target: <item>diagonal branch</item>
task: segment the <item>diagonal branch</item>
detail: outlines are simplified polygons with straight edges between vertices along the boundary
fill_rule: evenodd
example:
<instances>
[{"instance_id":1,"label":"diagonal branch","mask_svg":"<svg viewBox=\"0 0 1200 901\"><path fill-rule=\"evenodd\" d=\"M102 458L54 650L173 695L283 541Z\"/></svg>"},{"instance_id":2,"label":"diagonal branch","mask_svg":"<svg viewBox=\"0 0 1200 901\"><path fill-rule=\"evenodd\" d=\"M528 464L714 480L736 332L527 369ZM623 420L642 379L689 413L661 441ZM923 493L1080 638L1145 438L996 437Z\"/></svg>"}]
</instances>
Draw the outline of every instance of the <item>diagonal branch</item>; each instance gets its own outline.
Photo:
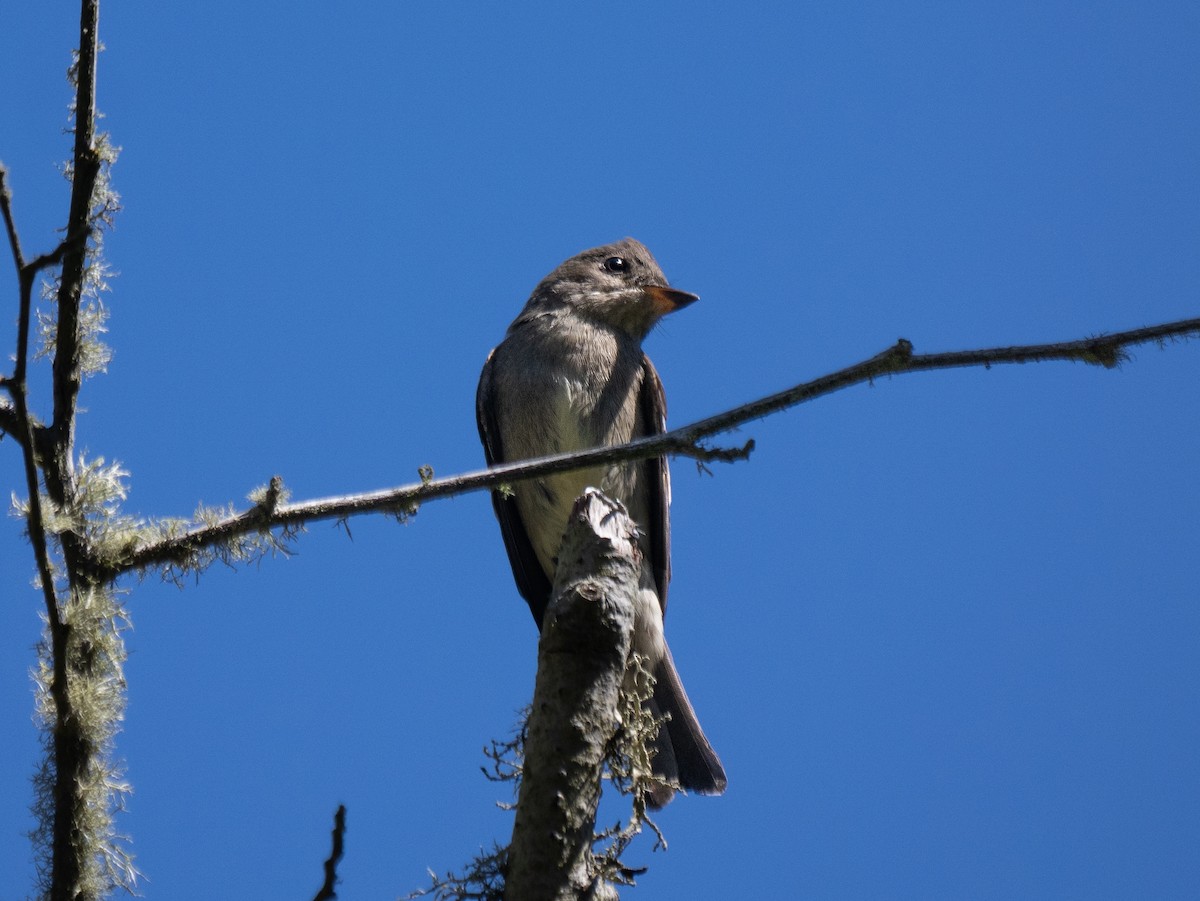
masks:
<instances>
[{"instance_id":1,"label":"diagonal branch","mask_svg":"<svg viewBox=\"0 0 1200 901\"><path fill-rule=\"evenodd\" d=\"M411 514L421 502L487 489L499 489L549 474L666 455L727 462L748 457L754 446L752 439L739 449L712 449L701 444L706 439L749 422L877 377L955 367L1062 360L1083 362L1112 368L1126 358L1126 349L1141 343L1200 336L1200 318L1065 343L1010 347L914 356L911 343L903 339L878 355L842 370L671 431L618 446L610 446L513 463L443 479L423 478L421 483L370 492L291 503L262 504L174 537L152 541L125 552L117 562L95 565L107 579L156 566L184 563L198 550L256 532L373 512Z\"/></svg>"},{"instance_id":2,"label":"diagonal branch","mask_svg":"<svg viewBox=\"0 0 1200 901\"><path fill-rule=\"evenodd\" d=\"M1056 360L1080 362L1112 368L1127 360L1127 349L1136 345L1178 338L1200 337L1200 317L1070 342L984 349L923 355L913 354L912 344L905 339L872 358L821 378L794 387L676 430L694 442L827 394L882 376L960 367L1052 361Z\"/></svg>"},{"instance_id":3,"label":"diagonal branch","mask_svg":"<svg viewBox=\"0 0 1200 901\"><path fill-rule=\"evenodd\" d=\"M25 265L18 234L12 212L12 198L11 191L7 183L7 168L0 162L0 212L3 216L13 258L15 266L18 272L24 269Z\"/></svg>"}]
</instances>

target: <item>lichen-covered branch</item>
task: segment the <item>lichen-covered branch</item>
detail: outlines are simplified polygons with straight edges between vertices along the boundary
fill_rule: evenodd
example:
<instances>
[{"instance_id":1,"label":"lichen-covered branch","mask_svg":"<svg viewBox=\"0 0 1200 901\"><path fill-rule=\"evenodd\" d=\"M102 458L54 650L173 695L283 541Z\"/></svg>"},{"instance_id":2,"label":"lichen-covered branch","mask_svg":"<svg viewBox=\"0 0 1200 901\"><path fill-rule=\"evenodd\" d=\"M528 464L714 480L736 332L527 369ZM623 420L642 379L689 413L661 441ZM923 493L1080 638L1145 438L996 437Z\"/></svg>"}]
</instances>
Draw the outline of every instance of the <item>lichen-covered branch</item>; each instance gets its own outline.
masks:
<instances>
[{"instance_id":1,"label":"lichen-covered branch","mask_svg":"<svg viewBox=\"0 0 1200 901\"><path fill-rule=\"evenodd\" d=\"M93 203L103 160L95 140L95 94L98 35L99 0L84 0L81 4L80 43L72 73L76 88L74 105L74 145L71 166L72 189L68 219L68 232L90 231L93 215ZM56 449L73 447L76 403L81 383L79 314L88 263L88 249L85 242L69 248L63 259L57 299L57 329L53 368L54 410L52 426L56 439Z\"/></svg>"},{"instance_id":2,"label":"lichen-covered branch","mask_svg":"<svg viewBox=\"0 0 1200 901\"><path fill-rule=\"evenodd\" d=\"M621 506L591 488L574 506L560 551L554 589L539 643L537 679L528 723L522 777L508 860L505 897L525 901L570 901L581 898L617 897L592 851L602 769L611 742L621 724L619 700L631 644L640 569L636 527Z\"/></svg>"},{"instance_id":3,"label":"lichen-covered branch","mask_svg":"<svg viewBox=\"0 0 1200 901\"><path fill-rule=\"evenodd\" d=\"M107 896L116 887L132 888L137 876L113 821L127 787L111 753L124 711L124 615L110 581L93 571L89 547L116 514L112 499L123 494L119 470L75 460L74 444L78 394L83 377L103 355L95 336L104 315L94 295L103 285L99 226L106 223L118 205L107 181L107 169L116 154L96 131L95 87L99 0L82 0L79 49L69 72L76 91L72 102L74 143L70 164L71 197L63 239L55 249L27 261L21 247L6 171L0 169L0 207L19 283L17 344L12 375L0 379L12 402L0 404L0 428L20 445L28 497L23 509L47 611L46 634L38 650L37 709L46 755L34 779L35 857L41 884L38 896L60 901L86 901ZM52 355L51 388L54 409L48 425L36 419L29 406L31 343L35 326ZM34 311L33 287L41 271L55 268L54 317Z\"/></svg>"},{"instance_id":4,"label":"lichen-covered branch","mask_svg":"<svg viewBox=\"0 0 1200 901\"><path fill-rule=\"evenodd\" d=\"M28 533L34 553L48 618L52 626L61 626L52 565L47 540L39 487L38 466L33 425L28 407L28 387L29 337L32 314L32 285L38 269L25 263L12 209L12 195L7 180L7 171L0 166L0 204L19 281L17 346L12 375L4 379L4 385L12 399L12 406L0 408L0 427L15 438L22 449L22 458L26 489L29 493Z\"/></svg>"}]
</instances>

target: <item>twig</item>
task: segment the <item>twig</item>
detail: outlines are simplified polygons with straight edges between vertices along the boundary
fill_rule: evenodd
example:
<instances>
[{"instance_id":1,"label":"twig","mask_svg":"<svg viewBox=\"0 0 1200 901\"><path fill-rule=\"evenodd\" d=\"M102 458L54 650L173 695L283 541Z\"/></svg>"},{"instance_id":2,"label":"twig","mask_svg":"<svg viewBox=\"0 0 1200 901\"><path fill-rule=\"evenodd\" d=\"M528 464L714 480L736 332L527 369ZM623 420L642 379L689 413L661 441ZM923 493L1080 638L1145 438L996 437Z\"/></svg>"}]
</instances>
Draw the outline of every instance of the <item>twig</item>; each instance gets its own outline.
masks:
<instances>
[{"instance_id":1,"label":"twig","mask_svg":"<svg viewBox=\"0 0 1200 901\"><path fill-rule=\"evenodd\" d=\"M27 341L18 340L19 349L14 374L8 385L14 403L15 423L21 446L25 477L29 500L28 534L34 550L38 571L52 634L62 631L64 627L54 585L54 579L45 529L45 519L42 507L32 424L29 416L25 375L25 367L27 356ZM20 316L21 338L25 336L28 326L29 311L27 304L22 302Z\"/></svg>"},{"instance_id":2,"label":"twig","mask_svg":"<svg viewBox=\"0 0 1200 901\"><path fill-rule=\"evenodd\" d=\"M915 355L910 341L901 339L892 347L861 363L679 429L674 433L688 436L694 442L816 398L881 376L967 366L984 366L1059 360L1080 362L1114 368L1127 359L1126 349L1136 345L1168 339L1200 336L1200 317L1070 342L985 349L922 355Z\"/></svg>"},{"instance_id":3,"label":"twig","mask_svg":"<svg viewBox=\"0 0 1200 901\"><path fill-rule=\"evenodd\" d=\"M32 314L32 287L42 256L28 266L24 260L12 210L12 196L7 181L7 171L0 166L0 203L19 280L19 299L17 349L12 376L5 380L5 385L13 400L13 415L5 423L5 429L15 435L22 448L23 466L30 507L28 523L28 533L33 547L51 631L61 630L63 624L55 590L53 572L46 535L32 423L28 408L27 370L28 366L30 329Z\"/></svg>"},{"instance_id":4,"label":"twig","mask_svg":"<svg viewBox=\"0 0 1200 901\"><path fill-rule=\"evenodd\" d=\"M914 356L911 343L901 338L894 346L859 364L657 436L642 438L626 444L523 461L442 479L425 478L419 483L383 490L276 505L271 511L257 506L175 537L151 542L130 552L119 562L98 566L98 571L108 578L158 565L184 562L196 550L253 532L373 512L413 512L421 502L487 489L494 489L554 473L665 455L722 461L745 459L753 449L753 441L734 449L712 449L700 444L704 439L833 392L883 376L953 367L1053 360L1071 360L1110 367L1119 363L1128 347L1153 341L1200 335L1200 319L1192 319L1067 343L1010 347Z\"/></svg>"},{"instance_id":5,"label":"twig","mask_svg":"<svg viewBox=\"0 0 1200 901\"><path fill-rule=\"evenodd\" d=\"M14 399L14 407L21 407L16 394L23 394L27 405L27 371L29 356L28 348L32 315L32 289L38 275L43 269L57 265L72 246L86 240L86 234L69 236L61 242L54 251L39 256L26 264L23 260L15 226L10 226L11 244L18 274L19 304L17 347L13 375L0 377L0 387L7 389ZM23 416L18 410L0 406L0 432L12 435L23 447L34 448L30 437L33 427L27 411ZM0 194L0 201L7 221L11 224L11 196L5 187ZM0 166L0 183L5 173Z\"/></svg>"},{"instance_id":6,"label":"twig","mask_svg":"<svg viewBox=\"0 0 1200 901\"><path fill-rule=\"evenodd\" d=\"M337 866L343 857L346 809L344 805L339 805L334 817L334 827L332 831L332 845L331 854L324 864L325 879L322 886L314 897L313 901L331 901L336 898Z\"/></svg>"},{"instance_id":7,"label":"twig","mask_svg":"<svg viewBox=\"0 0 1200 901\"><path fill-rule=\"evenodd\" d=\"M24 261L18 234L11 209L12 201L11 191L7 182L7 168L0 162L0 208L2 212L15 266L18 272L24 269Z\"/></svg>"}]
</instances>

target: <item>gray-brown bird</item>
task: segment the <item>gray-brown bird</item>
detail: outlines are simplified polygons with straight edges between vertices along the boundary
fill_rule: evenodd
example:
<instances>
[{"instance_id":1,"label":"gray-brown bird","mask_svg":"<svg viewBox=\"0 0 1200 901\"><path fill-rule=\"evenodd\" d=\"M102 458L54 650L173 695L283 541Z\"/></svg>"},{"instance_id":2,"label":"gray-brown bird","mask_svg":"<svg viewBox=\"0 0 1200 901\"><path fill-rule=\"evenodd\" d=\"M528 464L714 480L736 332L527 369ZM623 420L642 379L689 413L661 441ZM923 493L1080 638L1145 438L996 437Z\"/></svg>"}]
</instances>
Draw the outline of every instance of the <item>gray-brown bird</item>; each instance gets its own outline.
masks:
<instances>
[{"instance_id":1,"label":"gray-brown bird","mask_svg":"<svg viewBox=\"0 0 1200 901\"><path fill-rule=\"evenodd\" d=\"M660 317L698 300L696 295L671 288L648 248L630 237L618 242L590 249L562 263L539 284L483 368L477 395L477 423L489 465L626 442L665 430L665 399L661 380L640 344ZM701 794L721 794L728 783L724 769L704 734L683 687L662 632L670 576L669 473L666 457L552 475L517 484L509 497L493 491L493 503L518 588L540 628L551 593L557 554L574 500L590 485L622 502L640 528L643 566L633 648L649 661L657 682L650 708L670 716L657 737L653 765L655 774ZM673 792L662 787L652 794L657 807L669 801Z\"/></svg>"}]
</instances>

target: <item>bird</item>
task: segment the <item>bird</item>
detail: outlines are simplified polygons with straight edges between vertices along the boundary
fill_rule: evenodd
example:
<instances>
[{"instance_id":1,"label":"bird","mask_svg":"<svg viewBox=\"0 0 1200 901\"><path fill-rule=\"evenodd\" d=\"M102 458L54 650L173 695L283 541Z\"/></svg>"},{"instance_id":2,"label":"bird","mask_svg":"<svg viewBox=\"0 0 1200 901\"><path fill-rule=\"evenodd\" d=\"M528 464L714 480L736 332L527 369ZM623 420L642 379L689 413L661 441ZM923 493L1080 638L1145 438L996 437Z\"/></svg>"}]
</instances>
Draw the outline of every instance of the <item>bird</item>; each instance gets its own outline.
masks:
<instances>
[{"instance_id":1,"label":"bird","mask_svg":"<svg viewBox=\"0 0 1200 901\"><path fill-rule=\"evenodd\" d=\"M665 432L666 401L662 383L641 342L661 317L698 301L697 295L672 288L649 250L633 237L583 251L562 263L540 282L483 367L476 396L477 423L488 466L619 443ZM491 495L516 584L540 629L552 593L557 553L574 501L591 485L624 504L638 527L642 561L632 649L642 656L657 681L647 707L666 718L653 742L651 805L657 808L672 800L675 785L698 794L721 795L727 786L726 772L702 729L682 683L662 630L670 577L670 478L665 456L538 477Z\"/></svg>"}]
</instances>

